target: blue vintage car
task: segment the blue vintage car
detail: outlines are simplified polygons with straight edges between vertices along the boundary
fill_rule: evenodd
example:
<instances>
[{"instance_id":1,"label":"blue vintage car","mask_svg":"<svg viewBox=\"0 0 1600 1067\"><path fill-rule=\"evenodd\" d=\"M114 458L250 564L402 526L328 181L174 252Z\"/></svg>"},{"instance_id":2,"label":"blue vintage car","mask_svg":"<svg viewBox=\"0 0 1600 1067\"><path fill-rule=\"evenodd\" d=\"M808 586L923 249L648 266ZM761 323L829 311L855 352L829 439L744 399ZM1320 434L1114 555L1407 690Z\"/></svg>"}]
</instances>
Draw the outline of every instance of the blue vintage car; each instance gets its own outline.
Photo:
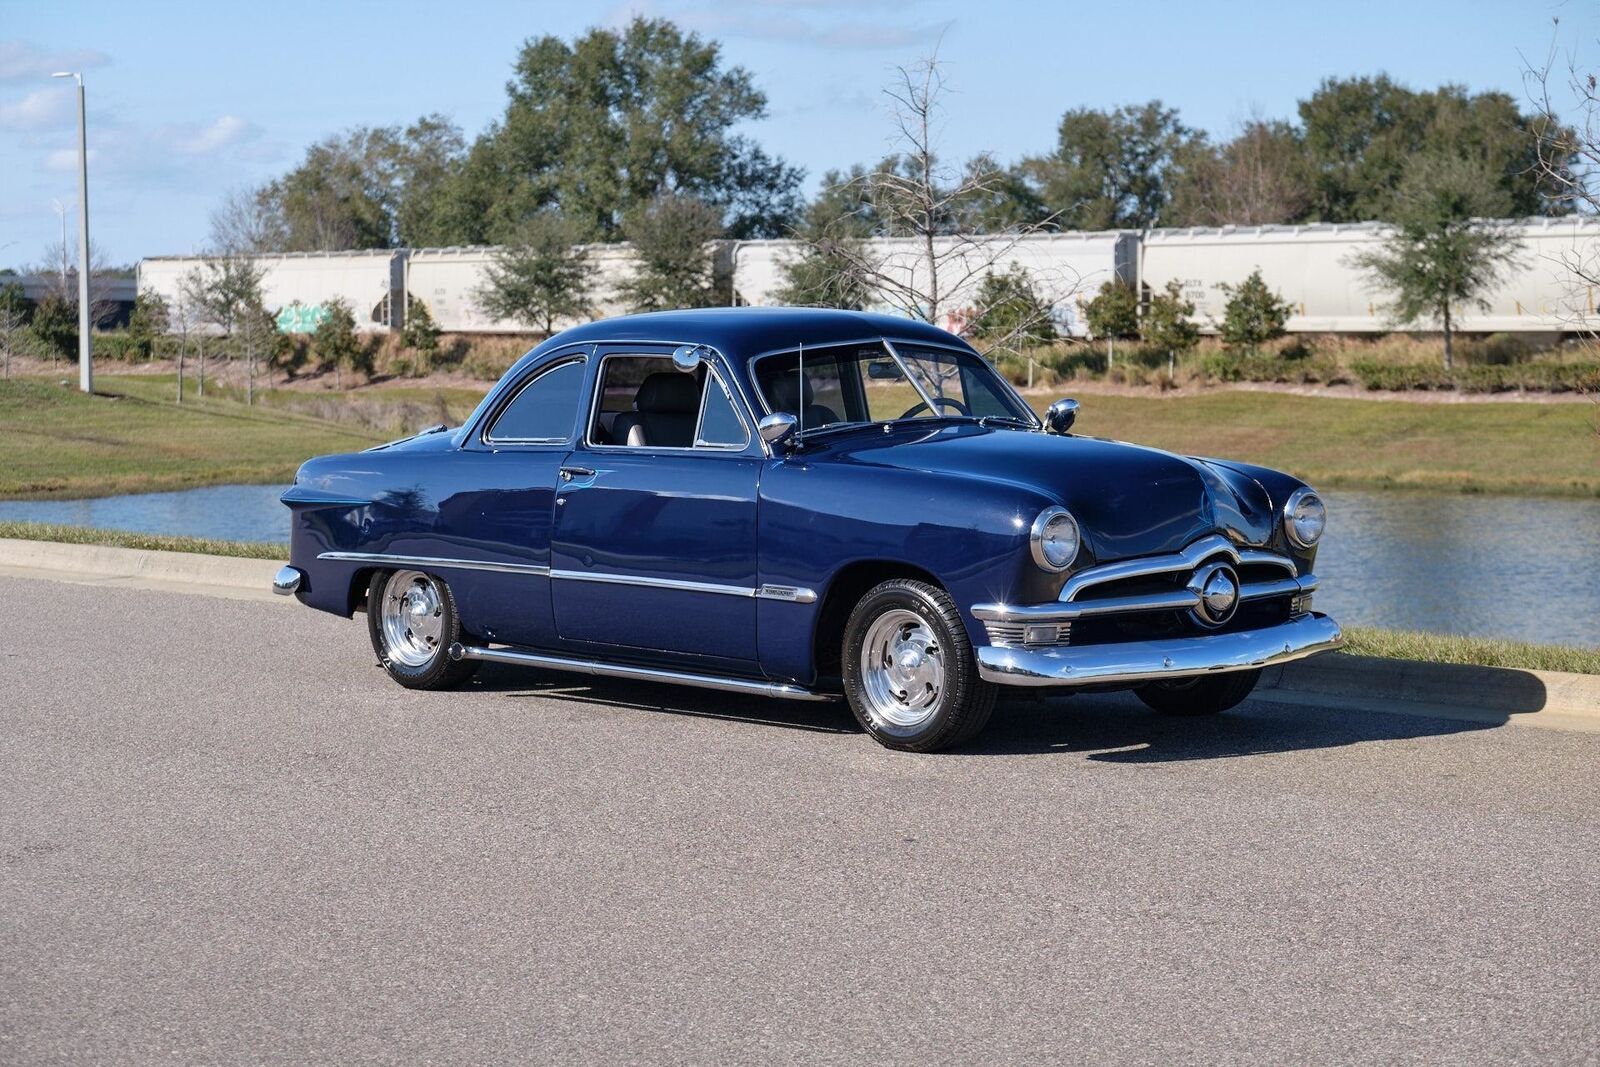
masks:
<instances>
[{"instance_id":1,"label":"blue vintage car","mask_svg":"<svg viewBox=\"0 0 1600 1067\"><path fill-rule=\"evenodd\" d=\"M959 745L983 729L1002 686L1133 691L1158 711L1216 713L1245 699L1265 667L1336 648L1342 639L1335 621L1311 610L1314 554L1326 520L1322 500L1299 480L1272 470L1070 434L1077 404L1059 400L1042 421L977 352L943 330L901 318L829 310L744 308L650 314L595 322L554 336L517 361L459 429L437 428L372 450L309 460L282 499L293 511L290 558L275 586L311 607L347 617L364 610L377 658L397 683L422 690L458 685L485 661L805 700L844 696L862 727L886 746L923 752Z\"/></svg>"}]
</instances>

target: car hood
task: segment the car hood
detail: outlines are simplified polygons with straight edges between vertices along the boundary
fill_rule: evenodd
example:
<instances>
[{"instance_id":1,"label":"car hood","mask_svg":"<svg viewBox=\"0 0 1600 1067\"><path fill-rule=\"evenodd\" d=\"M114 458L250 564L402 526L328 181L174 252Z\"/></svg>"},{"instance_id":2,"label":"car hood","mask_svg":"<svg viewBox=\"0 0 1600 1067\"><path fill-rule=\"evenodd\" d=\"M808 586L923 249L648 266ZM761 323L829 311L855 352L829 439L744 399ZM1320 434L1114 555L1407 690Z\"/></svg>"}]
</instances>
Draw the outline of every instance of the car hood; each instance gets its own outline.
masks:
<instances>
[{"instance_id":1,"label":"car hood","mask_svg":"<svg viewBox=\"0 0 1600 1067\"><path fill-rule=\"evenodd\" d=\"M1033 489L1068 508L1078 521L1086 544L1099 562L1176 550L1207 534L1220 533L1239 545L1265 546L1274 535L1274 512L1267 492L1255 479L1230 467L1147 447L1109 440L961 424L923 430L839 435L816 452L837 461L969 477Z\"/></svg>"}]
</instances>

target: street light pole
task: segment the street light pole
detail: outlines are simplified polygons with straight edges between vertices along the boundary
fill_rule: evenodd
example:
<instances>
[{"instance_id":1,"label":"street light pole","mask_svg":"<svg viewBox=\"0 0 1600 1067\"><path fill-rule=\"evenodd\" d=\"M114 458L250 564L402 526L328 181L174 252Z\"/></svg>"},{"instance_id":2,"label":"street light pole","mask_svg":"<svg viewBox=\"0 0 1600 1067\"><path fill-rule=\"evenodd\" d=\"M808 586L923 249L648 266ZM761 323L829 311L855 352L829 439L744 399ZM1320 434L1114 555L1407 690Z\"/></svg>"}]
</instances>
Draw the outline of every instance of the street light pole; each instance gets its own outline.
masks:
<instances>
[{"instance_id":1,"label":"street light pole","mask_svg":"<svg viewBox=\"0 0 1600 1067\"><path fill-rule=\"evenodd\" d=\"M79 265L78 278L79 300L79 348L80 390L87 394L93 394L93 382L90 289L90 253L88 221L88 199L85 92L81 72L55 72L52 77L73 77L77 84L79 184Z\"/></svg>"}]
</instances>

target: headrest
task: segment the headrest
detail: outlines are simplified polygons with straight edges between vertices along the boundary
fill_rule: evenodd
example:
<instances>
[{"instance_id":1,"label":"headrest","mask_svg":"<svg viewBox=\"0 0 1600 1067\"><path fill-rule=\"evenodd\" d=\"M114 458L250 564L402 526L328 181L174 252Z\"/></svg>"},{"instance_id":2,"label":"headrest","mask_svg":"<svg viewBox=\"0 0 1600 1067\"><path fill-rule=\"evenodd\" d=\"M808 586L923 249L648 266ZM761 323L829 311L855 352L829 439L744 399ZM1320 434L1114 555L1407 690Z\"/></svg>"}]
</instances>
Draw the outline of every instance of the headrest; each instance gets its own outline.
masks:
<instances>
[{"instance_id":1,"label":"headrest","mask_svg":"<svg viewBox=\"0 0 1600 1067\"><path fill-rule=\"evenodd\" d=\"M644 379L636 395L634 406L636 410L643 413L682 414L694 413L697 409L700 385L697 376L676 371L654 373Z\"/></svg>"},{"instance_id":2,"label":"headrest","mask_svg":"<svg viewBox=\"0 0 1600 1067\"><path fill-rule=\"evenodd\" d=\"M802 377L798 374L783 373L772 382L772 397L774 409L798 415L802 404L809 405L813 403L814 391L810 379Z\"/></svg>"}]
</instances>

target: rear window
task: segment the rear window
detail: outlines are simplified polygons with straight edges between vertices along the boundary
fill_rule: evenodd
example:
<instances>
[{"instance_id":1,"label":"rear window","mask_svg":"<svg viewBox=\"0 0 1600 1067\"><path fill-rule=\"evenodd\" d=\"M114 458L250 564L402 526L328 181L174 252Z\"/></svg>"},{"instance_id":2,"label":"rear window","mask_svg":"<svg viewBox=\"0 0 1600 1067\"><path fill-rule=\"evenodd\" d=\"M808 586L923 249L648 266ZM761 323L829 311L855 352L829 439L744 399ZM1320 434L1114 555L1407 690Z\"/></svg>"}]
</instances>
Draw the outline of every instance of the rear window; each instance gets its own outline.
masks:
<instances>
[{"instance_id":1,"label":"rear window","mask_svg":"<svg viewBox=\"0 0 1600 1067\"><path fill-rule=\"evenodd\" d=\"M583 360L574 360L543 371L522 387L496 418L487 436L497 442L526 442L549 443L568 441L575 424L584 367Z\"/></svg>"}]
</instances>

